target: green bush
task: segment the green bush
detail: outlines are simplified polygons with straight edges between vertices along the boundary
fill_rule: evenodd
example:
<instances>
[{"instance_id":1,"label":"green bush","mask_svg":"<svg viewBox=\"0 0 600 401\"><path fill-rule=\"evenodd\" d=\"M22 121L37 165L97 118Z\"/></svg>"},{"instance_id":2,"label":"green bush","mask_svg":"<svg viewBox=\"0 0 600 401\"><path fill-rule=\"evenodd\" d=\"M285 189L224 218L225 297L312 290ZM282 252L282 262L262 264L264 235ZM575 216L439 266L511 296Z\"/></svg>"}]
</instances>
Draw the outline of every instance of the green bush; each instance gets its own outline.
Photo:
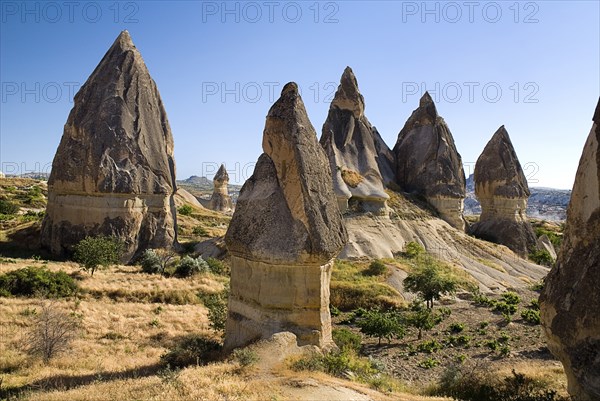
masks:
<instances>
[{"instance_id":1,"label":"green bush","mask_svg":"<svg viewBox=\"0 0 600 401\"><path fill-rule=\"evenodd\" d=\"M184 216L191 216L193 212L193 207L187 204L182 206L177 209L178 213Z\"/></svg>"},{"instance_id":2,"label":"green bush","mask_svg":"<svg viewBox=\"0 0 600 401\"><path fill-rule=\"evenodd\" d=\"M381 340L385 338L389 342L392 337L402 338L405 333L405 328L401 323L396 313L388 311L384 311L373 309L371 309L364 314L357 322L361 332L370 337L374 337L378 338L378 344L381 345Z\"/></svg>"},{"instance_id":3,"label":"green bush","mask_svg":"<svg viewBox=\"0 0 600 401\"><path fill-rule=\"evenodd\" d=\"M227 319L228 311L227 307L229 294L229 290L227 287L225 290L219 293L209 294L202 294L200 297L208 310L209 326L217 332L224 332Z\"/></svg>"},{"instance_id":4,"label":"green bush","mask_svg":"<svg viewBox=\"0 0 600 401\"><path fill-rule=\"evenodd\" d=\"M229 273L229 268L223 261L210 257L206 258L206 262L208 265L208 269L211 273L219 275L228 275Z\"/></svg>"},{"instance_id":5,"label":"green bush","mask_svg":"<svg viewBox=\"0 0 600 401\"><path fill-rule=\"evenodd\" d=\"M531 309L526 309L521 312L521 317L528 323L536 325L541 323L540 315L540 311L539 310Z\"/></svg>"},{"instance_id":6,"label":"green bush","mask_svg":"<svg viewBox=\"0 0 600 401\"><path fill-rule=\"evenodd\" d=\"M209 233L208 232L204 227L199 225L193 228L192 233L197 236L208 236Z\"/></svg>"},{"instance_id":7,"label":"green bush","mask_svg":"<svg viewBox=\"0 0 600 401\"><path fill-rule=\"evenodd\" d=\"M20 209L18 205L14 203L7 200L0 199L0 214L9 215L11 215L17 213Z\"/></svg>"},{"instance_id":8,"label":"green bush","mask_svg":"<svg viewBox=\"0 0 600 401\"><path fill-rule=\"evenodd\" d=\"M67 297L75 294L78 289L77 285L73 279L66 273L62 271L57 272L53 272L41 267L28 266L27 267L9 272L0 276L0 296L26 296L31 297L40 295L50 297Z\"/></svg>"},{"instance_id":9,"label":"green bush","mask_svg":"<svg viewBox=\"0 0 600 401\"><path fill-rule=\"evenodd\" d=\"M509 291L507 291L501 295L502 300L506 303L512 305L518 305L521 301L519 295L513 292Z\"/></svg>"},{"instance_id":10,"label":"green bush","mask_svg":"<svg viewBox=\"0 0 600 401\"><path fill-rule=\"evenodd\" d=\"M222 346L217 341L196 335L191 335L184 338L172 349L165 354L161 356L161 363L172 368L183 368L192 365L199 365L208 363L217 359L221 356Z\"/></svg>"},{"instance_id":11,"label":"green bush","mask_svg":"<svg viewBox=\"0 0 600 401\"><path fill-rule=\"evenodd\" d=\"M81 265L82 269L89 271L93 275L96 269L101 266L106 267L113 265L118 264L123 251L123 245L119 240L114 237L107 237L103 236L93 237L88 236L75 245L74 260Z\"/></svg>"},{"instance_id":12,"label":"green bush","mask_svg":"<svg viewBox=\"0 0 600 401\"><path fill-rule=\"evenodd\" d=\"M237 361L242 368L245 368L255 364L259 361L259 357L257 353L251 349L245 348L238 348L233 351L232 355L233 359Z\"/></svg>"},{"instance_id":13,"label":"green bush","mask_svg":"<svg viewBox=\"0 0 600 401\"><path fill-rule=\"evenodd\" d=\"M423 246L416 242L413 241L409 242L405 245L404 255L408 258L414 259L421 255L425 253L425 250Z\"/></svg>"},{"instance_id":14,"label":"green bush","mask_svg":"<svg viewBox=\"0 0 600 401\"><path fill-rule=\"evenodd\" d=\"M547 235L556 250L560 248L562 241L562 236L552 231L539 227L535 229L536 237L540 238L543 234Z\"/></svg>"},{"instance_id":15,"label":"green bush","mask_svg":"<svg viewBox=\"0 0 600 401\"><path fill-rule=\"evenodd\" d=\"M417 351L425 353L430 353L428 354L434 353L443 348L443 347L444 346L435 340L429 340L418 344L417 347Z\"/></svg>"},{"instance_id":16,"label":"green bush","mask_svg":"<svg viewBox=\"0 0 600 401\"><path fill-rule=\"evenodd\" d=\"M185 255L181 260L177 266L174 274L178 277L190 277L196 274L204 273L209 270L209 266L206 261L203 260L201 256L195 258Z\"/></svg>"},{"instance_id":17,"label":"green bush","mask_svg":"<svg viewBox=\"0 0 600 401\"><path fill-rule=\"evenodd\" d=\"M461 323L454 323L449 326L449 331L452 333L458 333L462 332L465 328L465 325Z\"/></svg>"},{"instance_id":18,"label":"green bush","mask_svg":"<svg viewBox=\"0 0 600 401\"><path fill-rule=\"evenodd\" d=\"M337 328L333 330L332 334L335 344L341 349L349 348L358 352L361 348L361 344L362 338L360 334L355 333L348 329L344 328Z\"/></svg>"},{"instance_id":19,"label":"green bush","mask_svg":"<svg viewBox=\"0 0 600 401\"><path fill-rule=\"evenodd\" d=\"M403 314L403 319L406 324L415 328L418 330L418 339L421 340L423 330L429 331L436 325L441 322L442 318L441 314L432 312L433 310L425 307L421 299L416 299L411 304L409 311Z\"/></svg>"},{"instance_id":20,"label":"green bush","mask_svg":"<svg viewBox=\"0 0 600 401\"><path fill-rule=\"evenodd\" d=\"M439 361L435 359L431 358L427 358L427 359L421 361L416 365L424 369L430 369L439 365Z\"/></svg>"},{"instance_id":21,"label":"green bush","mask_svg":"<svg viewBox=\"0 0 600 401\"><path fill-rule=\"evenodd\" d=\"M143 272L151 274L163 274L163 267L161 259L153 249L146 249L140 258L140 262Z\"/></svg>"},{"instance_id":22,"label":"green bush","mask_svg":"<svg viewBox=\"0 0 600 401\"><path fill-rule=\"evenodd\" d=\"M404 288L408 291L418 294L423 299L427 302L427 306L432 308L435 299L440 299L441 295L454 293L458 285L458 280L453 274L438 263L433 258L429 257L421 260L419 264L410 272L403 282Z\"/></svg>"},{"instance_id":23,"label":"green bush","mask_svg":"<svg viewBox=\"0 0 600 401\"><path fill-rule=\"evenodd\" d=\"M503 314L509 315L513 315L515 314L517 310L517 306L516 305L507 303L502 301L497 301L499 302L496 302L494 307L493 310L497 311Z\"/></svg>"},{"instance_id":24,"label":"green bush","mask_svg":"<svg viewBox=\"0 0 600 401\"><path fill-rule=\"evenodd\" d=\"M369 266L369 267L366 271L365 269L365 274L371 276L377 276L382 275L387 273L388 269L386 265L380 260L374 260Z\"/></svg>"},{"instance_id":25,"label":"green bush","mask_svg":"<svg viewBox=\"0 0 600 401\"><path fill-rule=\"evenodd\" d=\"M529 259L536 263L537 264L545 266L552 266L554 262L554 260L548 251L544 250L535 250L529 254Z\"/></svg>"}]
</instances>

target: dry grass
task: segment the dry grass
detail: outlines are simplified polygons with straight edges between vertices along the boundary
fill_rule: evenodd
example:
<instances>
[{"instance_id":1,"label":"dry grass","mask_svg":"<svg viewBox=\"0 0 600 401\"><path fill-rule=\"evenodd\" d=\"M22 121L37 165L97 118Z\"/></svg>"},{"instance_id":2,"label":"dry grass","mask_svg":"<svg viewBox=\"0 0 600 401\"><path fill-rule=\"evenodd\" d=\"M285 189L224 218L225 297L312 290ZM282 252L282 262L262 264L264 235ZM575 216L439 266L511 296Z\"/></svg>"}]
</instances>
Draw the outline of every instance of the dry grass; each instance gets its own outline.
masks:
<instances>
[{"instance_id":1,"label":"dry grass","mask_svg":"<svg viewBox=\"0 0 600 401\"><path fill-rule=\"evenodd\" d=\"M341 175L344 182L349 186L353 188L356 188L364 179L365 178L358 173L352 170L341 169Z\"/></svg>"}]
</instances>

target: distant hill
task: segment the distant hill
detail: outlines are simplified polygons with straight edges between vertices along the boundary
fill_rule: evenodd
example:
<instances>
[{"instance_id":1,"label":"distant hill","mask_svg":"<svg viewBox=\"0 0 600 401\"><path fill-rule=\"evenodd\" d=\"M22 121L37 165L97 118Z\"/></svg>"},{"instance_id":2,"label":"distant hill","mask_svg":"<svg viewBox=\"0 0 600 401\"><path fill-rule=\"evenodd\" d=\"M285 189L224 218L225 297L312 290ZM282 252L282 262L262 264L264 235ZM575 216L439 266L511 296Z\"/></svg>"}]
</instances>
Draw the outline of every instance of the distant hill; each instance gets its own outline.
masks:
<instances>
[{"instance_id":1,"label":"distant hill","mask_svg":"<svg viewBox=\"0 0 600 401\"><path fill-rule=\"evenodd\" d=\"M554 221L562 221L566 219L566 211L571 195L571 190L566 190L538 187L530 187L531 194L528 202L527 215L530 217ZM476 215L481 213L481 208L474 192L474 178L472 173L466 180L467 195L465 201L465 215Z\"/></svg>"},{"instance_id":2,"label":"distant hill","mask_svg":"<svg viewBox=\"0 0 600 401\"><path fill-rule=\"evenodd\" d=\"M213 181L203 176L197 176L193 175L188 178L183 180L177 180L177 186L183 188L198 198L200 201L209 199L212 193L214 187L213 185ZM235 203L241 189L240 185L229 184L228 187L229 194L232 198L232 201Z\"/></svg>"}]
</instances>

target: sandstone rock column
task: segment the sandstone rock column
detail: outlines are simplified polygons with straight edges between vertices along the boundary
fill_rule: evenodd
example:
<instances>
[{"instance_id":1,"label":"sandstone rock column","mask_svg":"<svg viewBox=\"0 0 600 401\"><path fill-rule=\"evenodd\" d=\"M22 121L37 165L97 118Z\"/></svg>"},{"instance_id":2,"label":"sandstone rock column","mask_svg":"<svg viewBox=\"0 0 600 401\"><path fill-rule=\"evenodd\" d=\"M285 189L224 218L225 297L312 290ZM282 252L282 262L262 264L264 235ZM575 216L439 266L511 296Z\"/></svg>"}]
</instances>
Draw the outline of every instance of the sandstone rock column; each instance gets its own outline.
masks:
<instances>
[{"instance_id":1,"label":"sandstone rock column","mask_svg":"<svg viewBox=\"0 0 600 401\"><path fill-rule=\"evenodd\" d=\"M525 257L537 247L537 240L534 232L526 217L527 201L530 193L526 179L505 126L501 126L492 137L477 160L474 171L475 193L481 205L482 212L480 216L480 221L471 227L471 234L489 241L505 245L519 255Z\"/></svg>"},{"instance_id":2,"label":"sandstone rock column","mask_svg":"<svg viewBox=\"0 0 600 401\"><path fill-rule=\"evenodd\" d=\"M465 180L461 157L457 150L451 133L443 118L439 116L435 104L427 91L420 100L419 106L412 114L399 134L397 142L393 150L396 158L396 179L402 190L423 196L438 212L441 218L457 229L464 230L466 225L463 216L464 199L466 195Z\"/></svg>"},{"instance_id":3,"label":"sandstone rock column","mask_svg":"<svg viewBox=\"0 0 600 401\"><path fill-rule=\"evenodd\" d=\"M368 211L387 215L387 209L386 202L389 198L384 189L384 184L380 168L380 164L386 165L385 151L390 152L381 138L364 114L364 99L359 91L357 81L351 69L347 67L342 75L340 84L330 106L329 113L322 130L321 143L329 159L333 175L334 189L342 212L347 211L349 201L355 204L359 211ZM379 152L383 153L380 158Z\"/></svg>"},{"instance_id":4,"label":"sandstone rock column","mask_svg":"<svg viewBox=\"0 0 600 401\"><path fill-rule=\"evenodd\" d=\"M228 189L229 177L224 165L221 165L215 176L213 180L214 187L212 195L209 204L209 208L213 210L224 212L228 212L232 210L233 206L231 198L228 193Z\"/></svg>"},{"instance_id":5,"label":"sandstone rock column","mask_svg":"<svg viewBox=\"0 0 600 401\"><path fill-rule=\"evenodd\" d=\"M296 84L288 83L283 89L280 99L269 110L263 136L263 153L259 158L253 174L246 182L241 190L233 217L225 237L232 263L228 320L226 325L225 348L231 349L283 331L296 333L300 345L309 344L325 347L331 344L331 325L329 309L329 285L333 260L346 243L347 236L335 198L328 160L316 137L316 133L308 118Z\"/></svg>"},{"instance_id":6,"label":"sandstone rock column","mask_svg":"<svg viewBox=\"0 0 600 401\"><path fill-rule=\"evenodd\" d=\"M176 190L172 135L165 110L155 83L149 73L140 53L134 45L127 31L123 31L119 36L75 97L74 104L64 128L64 132L55 156L49 181L47 211L42 227L41 244L55 255L69 254L76 243L87 235L113 235L124 241L125 249L122 262L128 262L139 252L148 247L156 248L172 246L176 241L174 195Z\"/></svg>"},{"instance_id":7,"label":"sandstone rock column","mask_svg":"<svg viewBox=\"0 0 600 401\"><path fill-rule=\"evenodd\" d=\"M540 298L542 323L551 352L561 360L568 378L568 391L576 401L600 401L600 196L600 100L593 116L593 126L583 149L567 213L567 221L562 244L557 263L545 280L545 285Z\"/></svg>"}]
</instances>

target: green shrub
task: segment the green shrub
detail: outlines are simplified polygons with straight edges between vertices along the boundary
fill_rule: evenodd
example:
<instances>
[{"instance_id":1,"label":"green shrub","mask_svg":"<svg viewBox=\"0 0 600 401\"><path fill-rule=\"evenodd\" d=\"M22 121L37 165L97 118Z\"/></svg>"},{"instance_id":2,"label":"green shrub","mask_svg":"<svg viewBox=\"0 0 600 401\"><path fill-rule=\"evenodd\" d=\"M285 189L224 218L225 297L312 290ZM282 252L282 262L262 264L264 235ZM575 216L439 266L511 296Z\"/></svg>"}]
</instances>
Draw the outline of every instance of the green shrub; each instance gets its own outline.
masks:
<instances>
[{"instance_id":1,"label":"green shrub","mask_svg":"<svg viewBox=\"0 0 600 401\"><path fill-rule=\"evenodd\" d=\"M515 314L517 310L517 306L513 304L511 304L504 302L496 302L495 306L494 306L493 310L497 311L503 314L510 315L508 316Z\"/></svg>"},{"instance_id":2,"label":"green shrub","mask_svg":"<svg viewBox=\"0 0 600 401\"><path fill-rule=\"evenodd\" d=\"M540 316L540 311L538 310L530 309L526 309L521 312L521 317L528 323L536 325L541 323Z\"/></svg>"},{"instance_id":3,"label":"green shrub","mask_svg":"<svg viewBox=\"0 0 600 401\"><path fill-rule=\"evenodd\" d=\"M202 226L201 227L200 225L193 228L192 233L197 236L208 236L209 234L207 230ZM182 214L184 213L179 212ZM191 215L191 212L190 213Z\"/></svg>"},{"instance_id":4,"label":"green shrub","mask_svg":"<svg viewBox=\"0 0 600 401\"><path fill-rule=\"evenodd\" d=\"M408 291L418 294L421 298L425 300L428 308L433 308L434 300L439 299L442 295L454 293L458 285L458 280L451 272L447 270L432 258L428 257L422 259L419 263L408 275L403 282L404 288Z\"/></svg>"},{"instance_id":5,"label":"green shrub","mask_svg":"<svg viewBox=\"0 0 600 401\"><path fill-rule=\"evenodd\" d=\"M74 260L81 265L82 269L89 271L93 275L96 269L101 266L106 267L119 263L123 250L123 245L119 240L114 237L107 237L103 236L93 237L88 236L75 245Z\"/></svg>"},{"instance_id":6,"label":"green shrub","mask_svg":"<svg viewBox=\"0 0 600 401\"><path fill-rule=\"evenodd\" d=\"M370 263L369 267L365 272L366 275L373 276L377 276L382 275L387 273L388 269L386 265L380 260L374 260L374 261Z\"/></svg>"},{"instance_id":7,"label":"green shrub","mask_svg":"<svg viewBox=\"0 0 600 401\"><path fill-rule=\"evenodd\" d=\"M8 215L12 215L17 213L20 209L18 205L14 203L7 200L0 199L0 214Z\"/></svg>"},{"instance_id":8,"label":"green shrub","mask_svg":"<svg viewBox=\"0 0 600 401\"><path fill-rule=\"evenodd\" d=\"M408 258L414 259L421 255L425 253L425 250L423 246L416 242L413 241L409 242L405 245L404 255Z\"/></svg>"},{"instance_id":9,"label":"green shrub","mask_svg":"<svg viewBox=\"0 0 600 401\"><path fill-rule=\"evenodd\" d=\"M208 363L217 359L221 356L222 346L217 341L196 335L191 335L184 338L172 349L165 354L161 356L161 363L172 368L183 368L192 365L199 365Z\"/></svg>"},{"instance_id":10,"label":"green shrub","mask_svg":"<svg viewBox=\"0 0 600 401\"><path fill-rule=\"evenodd\" d=\"M404 313L402 318L406 324L415 328L418 330L418 339L421 340L423 330L427 331L432 329L436 325L441 322L442 318L441 314L432 312L433 310L425 307L421 299L417 299L411 303L409 311Z\"/></svg>"},{"instance_id":11,"label":"green shrub","mask_svg":"<svg viewBox=\"0 0 600 401\"><path fill-rule=\"evenodd\" d=\"M560 248L562 241L562 236L552 231L539 227L535 229L536 237L540 237L543 235L547 235L556 250Z\"/></svg>"},{"instance_id":12,"label":"green shrub","mask_svg":"<svg viewBox=\"0 0 600 401\"><path fill-rule=\"evenodd\" d=\"M140 262L143 272L151 274L162 274L163 270L163 266L160 258L157 254L153 249L146 249L140 258Z\"/></svg>"},{"instance_id":13,"label":"green shrub","mask_svg":"<svg viewBox=\"0 0 600 401\"><path fill-rule=\"evenodd\" d=\"M181 260L177 266L174 274L178 277L190 277L196 274L204 273L208 271L209 267L206 261L203 260L201 256L195 258L185 255Z\"/></svg>"},{"instance_id":14,"label":"green shrub","mask_svg":"<svg viewBox=\"0 0 600 401\"><path fill-rule=\"evenodd\" d=\"M552 266L554 262L554 260L548 251L544 250L535 250L529 254L529 259L533 261L534 263L545 266Z\"/></svg>"},{"instance_id":15,"label":"green shrub","mask_svg":"<svg viewBox=\"0 0 600 401\"><path fill-rule=\"evenodd\" d=\"M77 292L78 288L76 283L68 274L62 271L57 272L53 272L41 267L28 266L24 268L12 271L0 276L0 295L5 296L9 295L16 296L27 296L29 297L42 295L49 297L67 297L73 295Z\"/></svg>"},{"instance_id":16,"label":"green shrub","mask_svg":"<svg viewBox=\"0 0 600 401\"><path fill-rule=\"evenodd\" d=\"M521 301L519 295L513 292L509 291L503 293L501 297L504 302L511 305L518 305Z\"/></svg>"},{"instance_id":17,"label":"green shrub","mask_svg":"<svg viewBox=\"0 0 600 401\"><path fill-rule=\"evenodd\" d=\"M424 369L430 369L439 365L439 361L435 359L431 358L427 358L427 359L421 361L416 365Z\"/></svg>"},{"instance_id":18,"label":"green shrub","mask_svg":"<svg viewBox=\"0 0 600 401\"><path fill-rule=\"evenodd\" d=\"M177 209L178 213L184 216L191 216L193 212L193 208L191 205L187 205L187 204L182 206Z\"/></svg>"},{"instance_id":19,"label":"green shrub","mask_svg":"<svg viewBox=\"0 0 600 401\"><path fill-rule=\"evenodd\" d=\"M394 337L400 338L404 336L405 330L396 313L393 312L371 309L364 314L357 322L361 332L370 337L374 337L378 338L378 344L381 345L381 340L385 338L389 342L393 336Z\"/></svg>"},{"instance_id":20,"label":"green shrub","mask_svg":"<svg viewBox=\"0 0 600 401\"><path fill-rule=\"evenodd\" d=\"M459 333L465 330L465 325L461 323L454 323L449 326L449 331L452 333Z\"/></svg>"},{"instance_id":21,"label":"green shrub","mask_svg":"<svg viewBox=\"0 0 600 401\"><path fill-rule=\"evenodd\" d=\"M227 287L223 292L211 294L203 294L200 296L205 306L208 310L209 326L217 332L224 332L227 319L228 311L227 306L229 294L229 290Z\"/></svg>"},{"instance_id":22,"label":"green shrub","mask_svg":"<svg viewBox=\"0 0 600 401\"><path fill-rule=\"evenodd\" d=\"M259 361L259 357L257 353L251 349L245 348L238 348L233 351L232 355L233 359L237 361L242 368L245 368L255 364Z\"/></svg>"},{"instance_id":23,"label":"green shrub","mask_svg":"<svg viewBox=\"0 0 600 401\"><path fill-rule=\"evenodd\" d=\"M362 338L360 334L355 333L348 329L344 328L337 328L333 330L332 334L335 344L341 349L349 348L358 352L361 348L361 344Z\"/></svg>"},{"instance_id":24,"label":"green shrub","mask_svg":"<svg viewBox=\"0 0 600 401\"><path fill-rule=\"evenodd\" d=\"M436 352L444 347L444 346L435 340L429 340L418 344L417 347L417 351L430 354Z\"/></svg>"},{"instance_id":25,"label":"green shrub","mask_svg":"<svg viewBox=\"0 0 600 401\"><path fill-rule=\"evenodd\" d=\"M228 275L229 273L229 268L223 261L210 257L206 258L206 262L208 265L208 269L211 273L219 275Z\"/></svg>"}]
</instances>

